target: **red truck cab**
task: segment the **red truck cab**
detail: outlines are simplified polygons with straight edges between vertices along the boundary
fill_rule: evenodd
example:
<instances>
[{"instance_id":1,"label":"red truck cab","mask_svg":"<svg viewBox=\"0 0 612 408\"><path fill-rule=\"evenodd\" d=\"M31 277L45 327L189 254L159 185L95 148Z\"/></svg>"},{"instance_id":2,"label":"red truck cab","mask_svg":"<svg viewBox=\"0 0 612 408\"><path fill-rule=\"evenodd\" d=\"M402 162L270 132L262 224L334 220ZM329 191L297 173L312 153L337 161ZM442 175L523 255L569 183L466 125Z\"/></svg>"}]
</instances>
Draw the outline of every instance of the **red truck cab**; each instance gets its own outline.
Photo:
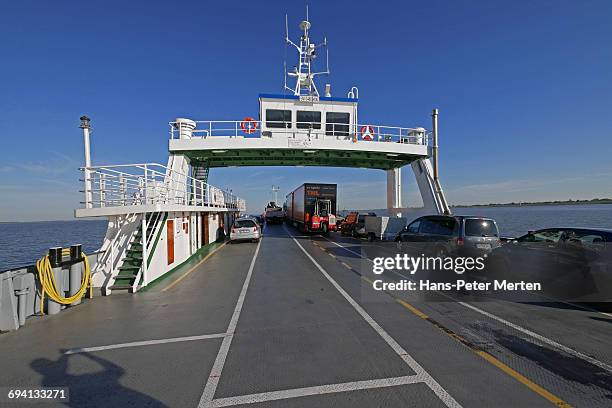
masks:
<instances>
[{"instance_id":1,"label":"red truck cab","mask_svg":"<svg viewBox=\"0 0 612 408\"><path fill-rule=\"evenodd\" d=\"M336 231L336 218L337 184L305 183L286 196L286 217L287 221L304 232L318 231L326 234L330 231Z\"/></svg>"}]
</instances>

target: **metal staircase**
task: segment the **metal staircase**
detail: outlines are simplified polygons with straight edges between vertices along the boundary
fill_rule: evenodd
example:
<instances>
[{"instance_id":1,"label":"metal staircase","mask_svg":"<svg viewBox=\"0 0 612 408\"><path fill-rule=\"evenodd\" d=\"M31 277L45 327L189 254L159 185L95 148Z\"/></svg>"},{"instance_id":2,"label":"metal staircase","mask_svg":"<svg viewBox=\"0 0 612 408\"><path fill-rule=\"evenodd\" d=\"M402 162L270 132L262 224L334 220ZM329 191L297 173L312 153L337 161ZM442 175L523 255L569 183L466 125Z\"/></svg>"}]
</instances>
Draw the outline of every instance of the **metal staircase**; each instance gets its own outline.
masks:
<instances>
[{"instance_id":1,"label":"metal staircase","mask_svg":"<svg viewBox=\"0 0 612 408\"><path fill-rule=\"evenodd\" d=\"M435 179L432 165L429 159L420 159L411 164L423 202L424 208L431 212L439 214L450 214L452 213L442 189L439 180Z\"/></svg>"},{"instance_id":2,"label":"metal staircase","mask_svg":"<svg viewBox=\"0 0 612 408\"><path fill-rule=\"evenodd\" d=\"M203 181L203 183L207 184L208 177L209 173L209 168L208 164L204 163L205 164L198 165L193 167L192 172L192 177L198 180Z\"/></svg>"},{"instance_id":3,"label":"metal staircase","mask_svg":"<svg viewBox=\"0 0 612 408\"><path fill-rule=\"evenodd\" d=\"M122 262L113 284L110 288L112 290L127 290L132 292L136 291L142 277L143 267L143 257L142 228L139 228L132 238ZM167 216L166 213L158 212L146 213L146 238L148 259L147 262L150 262L151 256L157 242L161 229L160 227Z\"/></svg>"}]
</instances>

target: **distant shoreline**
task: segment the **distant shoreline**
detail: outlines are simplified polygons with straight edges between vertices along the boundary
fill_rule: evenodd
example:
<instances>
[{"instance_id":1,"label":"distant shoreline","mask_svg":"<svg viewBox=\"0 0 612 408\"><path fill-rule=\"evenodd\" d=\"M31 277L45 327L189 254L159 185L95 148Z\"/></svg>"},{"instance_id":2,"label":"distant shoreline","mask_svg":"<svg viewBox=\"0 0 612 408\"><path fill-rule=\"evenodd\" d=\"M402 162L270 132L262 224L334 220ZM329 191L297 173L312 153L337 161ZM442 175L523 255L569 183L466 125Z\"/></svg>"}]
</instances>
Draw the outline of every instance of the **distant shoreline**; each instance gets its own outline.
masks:
<instances>
[{"instance_id":1,"label":"distant shoreline","mask_svg":"<svg viewBox=\"0 0 612 408\"><path fill-rule=\"evenodd\" d=\"M451 205L452 208L456 208L487 207L512 207L535 206L546 206L569 205L582 205L605 204L612 204L612 199L607 198L605 199L577 200L551 201L529 202L521 202L499 203L480 204L464 205Z\"/></svg>"}]
</instances>

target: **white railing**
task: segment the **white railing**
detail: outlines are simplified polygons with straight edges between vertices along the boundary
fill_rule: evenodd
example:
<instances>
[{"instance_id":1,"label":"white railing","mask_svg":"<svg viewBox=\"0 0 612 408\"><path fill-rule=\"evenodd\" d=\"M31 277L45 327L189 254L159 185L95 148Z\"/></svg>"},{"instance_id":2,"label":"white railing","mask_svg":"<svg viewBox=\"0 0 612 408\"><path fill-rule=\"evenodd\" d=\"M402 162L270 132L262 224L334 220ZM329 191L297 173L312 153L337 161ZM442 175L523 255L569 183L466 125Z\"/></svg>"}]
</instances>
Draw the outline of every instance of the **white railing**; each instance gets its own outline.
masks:
<instances>
[{"instance_id":1,"label":"white railing","mask_svg":"<svg viewBox=\"0 0 612 408\"><path fill-rule=\"evenodd\" d=\"M249 138L260 138L284 136L288 139L306 135L312 139L324 139L345 140L350 143L360 140L368 140L363 137L369 135L371 142L388 142L427 145L430 133L422 128L411 128L364 124L360 125L350 124L310 122L247 121L195 121L196 125L195 129L191 130L191 138L198 139L205 139L211 137ZM170 139L179 139L181 134L181 124L174 122L170 122Z\"/></svg>"},{"instance_id":2,"label":"white railing","mask_svg":"<svg viewBox=\"0 0 612 408\"><path fill-rule=\"evenodd\" d=\"M90 193L85 195L85 207L90 208L161 204L174 204L194 206L227 208L245 211L245 201L228 191L224 191L214 186L156 163L97 166L79 169L85 173L85 185L91 185Z\"/></svg>"}]
</instances>

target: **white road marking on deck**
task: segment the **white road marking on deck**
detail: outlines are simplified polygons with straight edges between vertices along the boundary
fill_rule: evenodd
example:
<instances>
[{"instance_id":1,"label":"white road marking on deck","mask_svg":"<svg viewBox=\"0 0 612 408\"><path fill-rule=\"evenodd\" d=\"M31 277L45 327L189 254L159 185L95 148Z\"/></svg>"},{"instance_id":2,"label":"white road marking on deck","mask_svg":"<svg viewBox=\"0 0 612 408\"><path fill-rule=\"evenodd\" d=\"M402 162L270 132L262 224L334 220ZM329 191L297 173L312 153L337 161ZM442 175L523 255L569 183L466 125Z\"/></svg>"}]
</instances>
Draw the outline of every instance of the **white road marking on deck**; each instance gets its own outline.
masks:
<instances>
[{"instance_id":1,"label":"white road marking on deck","mask_svg":"<svg viewBox=\"0 0 612 408\"><path fill-rule=\"evenodd\" d=\"M251 262L231 319L227 329L227 336L224 338L208 378L202 395L199 402L198 407L200 408L209 406L214 397L219 381L231 344L233 337L240 315L247 291L251 278L256 260L263 240L260 240L257 246Z\"/></svg>"},{"instance_id":2,"label":"white road marking on deck","mask_svg":"<svg viewBox=\"0 0 612 408\"><path fill-rule=\"evenodd\" d=\"M70 349L63 354L73 354L108 350L124 348L145 346L170 343L192 341L210 339L222 338L226 336L226 333L219 333L213 334L191 336L171 338L163 339L140 341L125 343L121 343L109 345Z\"/></svg>"},{"instance_id":3,"label":"white road marking on deck","mask_svg":"<svg viewBox=\"0 0 612 408\"><path fill-rule=\"evenodd\" d=\"M325 237L322 237L325 239L335 245L347 251L359 256L361 258L368 261L372 262L373 261L366 257L363 257L361 253L358 253L352 250L329 239Z\"/></svg>"},{"instance_id":4,"label":"white road marking on deck","mask_svg":"<svg viewBox=\"0 0 612 408\"><path fill-rule=\"evenodd\" d=\"M211 402L210 407L224 407L236 405L249 404L302 397L336 393L360 390L398 386L423 382L423 379L417 375L379 379L324 385L293 389L230 397L216 399Z\"/></svg>"},{"instance_id":5,"label":"white road marking on deck","mask_svg":"<svg viewBox=\"0 0 612 408\"><path fill-rule=\"evenodd\" d=\"M458 303L474 311L504 324L512 328L530 336L544 343L561 350L575 357L577 357L612 373L612 366L602 362L594 358L584 354L564 345L517 325L493 314L485 311L467 303L458 301Z\"/></svg>"},{"instance_id":6,"label":"white road marking on deck","mask_svg":"<svg viewBox=\"0 0 612 408\"><path fill-rule=\"evenodd\" d=\"M557 342L506 320L492 313L487 312L468 303L460 301L445 293L436 291L440 294L455 301L459 304L476 312L484 315L527 335L548 345L563 351L575 357L582 359L607 371L612 372L612 366ZM369 258L365 257L358 253L325 237L322 237L337 246L342 248L347 251L360 256L362 258L372 262ZM392 272L404 278L413 279L397 272L393 271Z\"/></svg>"},{"instance_id":7,"label":"white road marking on deck","mask_svg":"<svg viewBox=\"0 0 612 408\"><path fill-rule=\"evenodd\" d=\"M396 353L422 380L440 399L447 407L462 407L430 374L403 349L399 343L394 339L365 311L321 266L287 230L287 232L302 251L319 270L324 276L340 293L362 317L377 333Z\"/></svg>"}]
</instances>

